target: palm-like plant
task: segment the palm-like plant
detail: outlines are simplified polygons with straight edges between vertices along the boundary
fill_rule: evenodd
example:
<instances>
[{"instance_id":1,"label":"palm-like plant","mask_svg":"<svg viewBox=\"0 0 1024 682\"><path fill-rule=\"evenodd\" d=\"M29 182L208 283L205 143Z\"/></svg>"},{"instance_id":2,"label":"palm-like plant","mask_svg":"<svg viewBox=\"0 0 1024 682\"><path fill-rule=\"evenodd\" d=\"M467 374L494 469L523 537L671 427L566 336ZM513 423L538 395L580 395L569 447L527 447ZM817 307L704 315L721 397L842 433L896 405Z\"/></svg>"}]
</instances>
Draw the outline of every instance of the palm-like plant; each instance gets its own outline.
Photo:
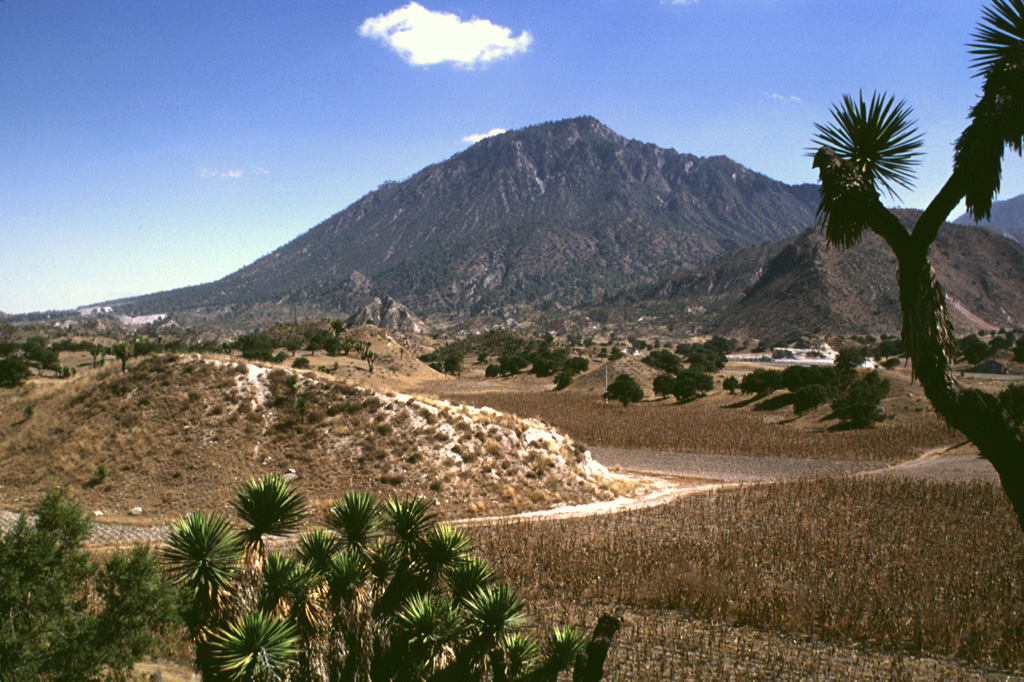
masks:
<instances>
[{"instance_id":1,"label":"palm-like plant","mask_svg":"<svg viewBox=\"0 0 1024 682\"><path fill-rule=\"evenodd\" d=\"M359 491L352 491L339 498L328 513L326 523L327 527L339 535L346 546L362 551L366 549L380 536L380 518L377 500L370 494Z\"/></svg>"},{"instance_id":2,"label":"palm-like plant","mask_svg":"<svg viewBox=\"0 0 1024 682\"><path fill-rule=\"evenodd\" d=\"M217 668L211 658L208 644L210 633L224 623L232 610L243 550L242 538L232 527L226 517L199 511L191 513L173 525L166 544L160 553L170 578L181 590L183 598L182 614L191 639L196 649L195 666L205 679L218 680Z\"/></svg>"},{"instance_id":3,"label":"palm-like plant","mask_svg":"<svg viewBox=\"0 0 1024 682\"><path fill-rule=\"evenodd\" d=\"M262 547L262 536L294 530L303 505L284 480L264 479L247 483L239 493L236 508L247 526L241 533L232 529L226 518L196 513L176 523L164 555L170 572L189 594L197 665L206 680L277 679L301 682L324 680L458 682L482 680L489 668L496 682L553 678L571 664L583 641L577 630L556 630L539 662L536 644L518 631L524 624L524 604L509 587L495 580L493 567L470 553L472 544L463 530L436 521L427 501L414 498L379 503L366 493L349 494L338 500L327 516L330 530L318 529L302 534L293 553L270 552L261 563L241 559ZM600 670L583 679L600 680Z\"/></svg>"},{"instance_id":4,"label":"palm-like plant","mask_svg":"<svg viewBox=\"0 0 1024 682\"><path fill-rule=\"evenodd\" d=\"M1004 151L1008 147L1019 154L1024 150L1024 0L992 0L969 46L976 76L982 79L982 94L970 112L970 123L956 143L952 175L910 229L880 203L880 191L891 191L893 184L907 186L920 138L911 124L909 107L877 94L868 105L845 96L843 105L833 109L833 123L816 128L814 162L822 180L819 213L828 241L843 248L857 243L864 229L871 229L886 241L897 258L901 306L903 311L903 341L916 374L936 411L953 427L963 432L995 467L1024 531L1024 435L993 395L960 386L953 370L955 342L943 291L936 280L926 253L949 214L963 198L970 213L977 219L987 218L1000 186Z\"/></svg>"},{"instance_id":5,"label":"palm-like plant","mask_svg":"<svg viewBox=\"0 0 1024 682\"><path fill-rule=\"evenodd\" d=\"M237 494L234 506L237 515L249 525L243 532L247 547L256 549L259 554L264 552L263 537L267 535L288 535L296 530L306 514L306 503L304 497L292 488L281 475L270 475L257 479L253 479L244 484Z\"/></svg>"},{"instance_id":6,"label":"palm-like plant","mask_svg":"<svg viewBox=\"0 0 1024 682\"><path fill-rule=\"evenodd\" d=\"M818 147L826 145L831 147L843 158L851 162L867 184L876 190L884 190L893 196L897 195L894 185L909 189L913 186L913 167L919 163L920 149L923 139L911 118L912 111L905 101L896 102L894 97L875 92L867 103L860 92L856 101L849 95L842 95L842 106L833 106L831 110L834 122L827 125L815 124L819 132L812 141Z\"/></svg>"},{"instance_id":7,"label":"palm-like plant","mask_svg":"<svg viewBox=\"0 0 1024 682\"><path fill-rule=\"evenodd\" d=\"M210 640L214 658L223 674L233 681L260 682L285 679L290 664L294 661L298 635L295 625L260 612L246 613L226 627L216 632Z\"/></svg>"}]
</instances>

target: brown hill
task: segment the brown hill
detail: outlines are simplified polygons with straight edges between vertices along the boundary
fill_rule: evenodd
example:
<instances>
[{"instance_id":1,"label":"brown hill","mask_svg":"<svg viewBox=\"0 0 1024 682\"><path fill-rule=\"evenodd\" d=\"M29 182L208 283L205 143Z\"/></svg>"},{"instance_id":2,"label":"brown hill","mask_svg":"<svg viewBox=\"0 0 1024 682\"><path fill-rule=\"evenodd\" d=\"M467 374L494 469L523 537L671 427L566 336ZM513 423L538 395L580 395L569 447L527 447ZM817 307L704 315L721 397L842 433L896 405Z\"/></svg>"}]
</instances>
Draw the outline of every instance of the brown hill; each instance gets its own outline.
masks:
<instances>
[{"instance_id":1,"label":"brown hill","mask_svg":"<svg viewBox=\"0 0 1024 682\"><path fill-rule=\"evenodd\" d=\"M58 484L106 519L122 519L139 506L143 522L165 521L196 508L223 510L240 482L258 474L295 472L296 484L319 509L350 488L366 489L381 495L422 495L438 500L438 510L448 517L508 512L611 497L605 488L607 474L585 451L540 424L489 411L368 390L318 375L225 360L160 355L131 363L126 375L110 366L59 384L38 384L0 395L0 508L23 509L38 499L49 485Z\"/></svg>"},{"instance_id":2,"label":"brown hill","mask_svg":"<svg viewBox=\"0 0 1024 682\"><path fill-rule=\"evenodd\" d=\"M827 245L819 228L811 228L784 242L748 248L726 255L665 282L647 294L649 300L673 301L683 317L703 318L703 329L728 335L778 338L801 333L826 334L899 333L903 317L899 307L895 259L880 237L868 232L860 244L846 251ZM954 325L962 331L1024 326L1024 247L983 228L945 224L932 248L929 257L946 292ZM911 220L916 213L907 211L902 216Z\"/></svg>"}]
</instances>

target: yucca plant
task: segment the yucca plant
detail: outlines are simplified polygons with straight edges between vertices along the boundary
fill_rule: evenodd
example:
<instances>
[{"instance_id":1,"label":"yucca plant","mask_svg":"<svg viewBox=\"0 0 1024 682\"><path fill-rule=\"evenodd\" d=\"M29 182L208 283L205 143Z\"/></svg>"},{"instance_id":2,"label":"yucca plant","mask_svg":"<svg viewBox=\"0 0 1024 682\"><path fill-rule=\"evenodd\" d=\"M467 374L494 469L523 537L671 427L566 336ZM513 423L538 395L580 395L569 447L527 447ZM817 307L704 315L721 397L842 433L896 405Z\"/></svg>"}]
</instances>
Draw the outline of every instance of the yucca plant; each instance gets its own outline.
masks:
<instances>
[{"instance_id":1,"label":"yucca plant","mask_svg":"<svg viewBox=\"0 0 1024 682\"><path fill-rule=\"evenodd\" d=\"M264 553L264 535L286 535L295 531L306 515L306 505L304 497L292 489L289 483L281 475L271 475L256 479L250 479L237 493L234 508L237 514L247 525L242 532L247 548L254 550L260 558Z\"/></svg>"},{"instance_id":2,"label":"yucca plant","mask_svg":"<svg viewBox=\"0 0 1024 682\"><path fill-rule=\"evenodd\" d=\"M234 681L241 682L267 682L287 679L289 666L294 662L298 635L295 625L260 612L250 612L213 634L210 643L214 659L217 663L221 674Z\"/></svg>"},{"instance_id":3,"label":"yucca plant","mask_svg":"<svg viewBox=\"0 0 1024 682\"><path fill-rule=\"evenodd\" d=\"M558 672L572 666L587 640L575 629L557 629L549 639L542 658L536 645L525 633L524 602L506 585L496 580L493 567L471 553L472 544L465 531L448 524L438 524L428 501L416 498L378 502L366 493L351 493L338 499L327 515L328 529L316 529L300 535L294 551L267 553L261 562L242 558L262 553L262 536L295 532L306 502L282 479L271 477L248 482L239 492L236 508L245 525L236 531L224 517L195 513L176 523L163 556L171 576L186 589L197 668L206 680L248 680L386 682L469 682L487 677L497 681L556 679ZM599 675L579 679L597 682Z\"/></svg>"},{"instance_id":4,"label":"yucca plant","mask_svg":"<svg viewBox=\"0 0 1024 682\"><path fill-rule=\"evenodd\" d=\"M857 243L864 229L870 229L884 239L897 259L901 309L903 313L903 342L916 375L935 410L952 427L961 431L994 466L1024 531L1024 433L992 394L959 385L955 371L956 343L944 293L928 260L928 250L948 216L963 199L970 214L978 220L987 218L1001 185L1002 159L1007 146L1019 155L1024 149L1024 0L995 0L986 8L969 48L976 77L981 80L981 95L970 111L970 123L956 142L952 173L942 188L910 228L881 203L880 190L891 190L893 185L909 186L920 140L910 120L910 108L877 94L868 106L844 95L842 106L833 107L833 123L816 127L814 165L819 171L821 182L819 213L829 242L845 248Z\"/></svg>"}]
</instances>

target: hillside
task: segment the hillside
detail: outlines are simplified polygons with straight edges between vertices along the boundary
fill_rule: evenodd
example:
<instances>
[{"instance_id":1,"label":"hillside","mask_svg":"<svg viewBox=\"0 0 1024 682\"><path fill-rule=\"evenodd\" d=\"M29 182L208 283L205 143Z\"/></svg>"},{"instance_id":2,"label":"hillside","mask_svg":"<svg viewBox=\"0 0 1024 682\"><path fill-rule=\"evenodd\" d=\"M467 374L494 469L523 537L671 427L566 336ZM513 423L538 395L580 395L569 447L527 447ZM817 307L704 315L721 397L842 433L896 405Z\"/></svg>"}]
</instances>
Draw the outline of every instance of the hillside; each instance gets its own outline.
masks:
<instances>
[{"instance_id":1,"label":"hillside","mask_svg":"<svg viewBox=\"0 0 1024 682\"><path fill-rule=\"evenodd\" d=\"M238 314L240 310L269 304L351 312L374 297L394 296L419 314L441 311L482 314L515 304L570 306L596 302L626 287L656 282L681 267L747 245L783 239L799 232L813 221L814 192L808 186L794 187L769 179L722 156L703 158L624 138L591 117L542 124L485 139L446 161L428 167L402 182L388 182L284 246L217 282L113 302L118 310L135 313L203 309L212 314Z\"/></svg>"},{"instance_id":2,"label":"hillside","mask_svg":"<svg viewBox=\"0 0 1024 682\"><path fill-rule=\"evenodd\" d=\"M756 246L725 255L664 281L644 294L646 301L671 302L682 320L700 318L704 330L731 335L777 338L800 333L854 334L887 332L898 333L903 322L898 300L895 258L881 239L869 232L860 244L846 252L827 245L819 228L814 227L785 242ZM1024 322L1024 248L983 228L946 224L930 251L931 262L946 292L953 322L959 331L1021 326ZM915 214L908 211L903 214L909 219Z\"/></svg>"},{"instance_id":3,"label":"hillside","mask_svg":"<svg viewBox=\"0 0 1024 682\"><path fill-rule=\"evenodd\" d=\"M976 223L969 215L965 213L954 221L956 224L967 225L979 225L1024 245L1024 195L1020 195L1010 199L993 202L990 219Z\"/></svg>"},{"instance_id":4,"label":"hillside","mask_svg":"<svg viewBox=\"0 0 1024 682\"><path fill-rule=\"evenodd\" d=\"M488 515L608 498L609 475L583 449L543 425L490 411L363 389L316 373L267 368L245 362L159 355L130 364L126 375L111 366L58 384L36 385L0 396L0 508L21 509L37 501L49 485L57 484L108 519L123 519L136 507L141 508L140 521L166 521L196 508L223 510L241 480L269 473L294 474L296 484L319 509L350 488L368 490L382 496L422 495L438 500L438 511L447 516Z\"/></svg>"}]
</instances>

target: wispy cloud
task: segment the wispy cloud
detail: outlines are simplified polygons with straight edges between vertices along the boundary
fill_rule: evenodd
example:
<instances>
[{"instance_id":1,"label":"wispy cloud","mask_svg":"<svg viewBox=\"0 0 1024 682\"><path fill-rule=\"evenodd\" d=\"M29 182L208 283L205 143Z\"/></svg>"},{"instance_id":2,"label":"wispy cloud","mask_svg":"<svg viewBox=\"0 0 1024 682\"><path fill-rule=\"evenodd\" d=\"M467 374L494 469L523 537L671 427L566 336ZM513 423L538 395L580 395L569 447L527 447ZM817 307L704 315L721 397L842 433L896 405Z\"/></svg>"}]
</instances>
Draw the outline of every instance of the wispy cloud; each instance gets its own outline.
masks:
<instances>
[{"instance_id":1,"label":"wispy cloud","mask_svg":"<svg viewBox=\"0 0 1024 682\"><path fill-rule=\"evenodd\" d=\"M469 135L462 138L462 141L466 143L473 144L489 137L501 134L506 132L506 129L499 128L495 128L485 133L482 133Z\"/></svg>"},{"instance_id":2,"label":"wispy cloud","mask_svg":"<svg viewBox=\"0 0 1024 682\"><path fill-rule=\"evenodd\" d=\"M698 0L661 0L661 4L680 5L690 5L697 4Z\"/></svg>"},{"instance_id":3,"label":"wispy cloud","mask_svg":"<svg viewBox=\"0 0 1024 682\"><path fill-rule=\"evenodd\" d=\"M253 172L257 175L269 175L269 171L265 168L257 166L252 167Z\"/></svg>"},{"instance_id":4,"label":"wispy cloud","mask_svg":"<svg viewBox=\"0 0 1024 682\"><path fill-rule=\"evenodd\" d=\"M410 65L419 66L448 63L461 68L470 68L525 52L533 41L532 35L524 30L517 36L513 36L512 30L480 18L462 19L455 14L431 11L416 2L410 3L389 13L366 19L357 30L360 36L378 39L390 47Z\"/></svg>"},{"instance_id":5,"label":"wispy cloud","mask_svg":"<svg viewBox=\"0 0 1024 682\"><path fill-rule=\"evenodd\" d=\"M210 169L205 167L199 170L200 177L209 178L239 178L243 176L243 169L233 169L225 171L221 171L216 169Z\"/></svg>"},{"instance_id":6,"label":"wispy cloud","mask_svg":"<svg viewBox=\"0 0 1024 682\"><path fill-rule=\"evenodd\" d=\"M797 103L802 102L801 98L792 95L788 96L777 93L765 93L772 99L778 101L789 103Z\"/></svg>"}]
</instances>

